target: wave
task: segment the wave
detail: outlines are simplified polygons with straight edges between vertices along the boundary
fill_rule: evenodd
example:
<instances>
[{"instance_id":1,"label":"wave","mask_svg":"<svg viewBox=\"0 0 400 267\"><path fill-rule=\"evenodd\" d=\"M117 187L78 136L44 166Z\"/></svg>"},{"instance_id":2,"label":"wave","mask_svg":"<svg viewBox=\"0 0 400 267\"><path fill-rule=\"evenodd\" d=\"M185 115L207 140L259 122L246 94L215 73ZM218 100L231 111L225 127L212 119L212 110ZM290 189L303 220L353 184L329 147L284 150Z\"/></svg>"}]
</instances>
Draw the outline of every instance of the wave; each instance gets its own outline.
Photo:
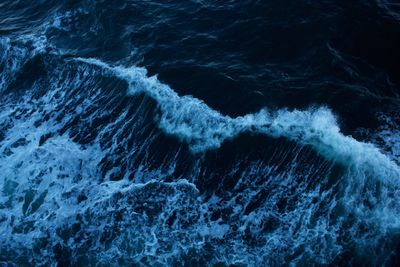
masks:
<instances>
[{"instance_id":1,"label":"wave","mask_svg":"<svg viewBox=\"0 0 400 267\"><path fill-rule=\"evenodd\" d=\"M234 118L224 115L212 109L205 102L190 96L180 96L167 85L160 82L156 76L148 77L146 69L139 67L126 68L121 66L112 66L100 60L91 58L76 58L75 60L100 67L109 74L113 74L127 82L129 86L128 93L132 95L143 93L155 100L158 104L161 113L156 119L160 128L166 133L177 137L188 144L192 152L196 153L217 148L226 140L232 139L241 134L247 132L266 135L275 138L283 137L303 145L310 145L321 155L327 159L386 180L396 181L400 176L399 166L372 144L360 142L350 136L345 136L341 132L334 115L328 107L311 108L307 110L285 110L271 111L263 109L256 113Z\"/></svg>"},{"instance_id":2,"label":"wave","mask_svg":"<svg viewBox=\"0 0 400 267\"><path fill-rule=\"evenodd\" d=\"M335 114L327 107L311 108L307 110L269 110L265 108L255 113L233 118L210 108L206 103L191 96L180 96L169 86L159 81L156 76L149 77L145 68L116 66L91 58L69 58L73 62L84 63L71 66L58 58L68 58L62 52L51 55L56 61L45 78L49 85L44 96L30 106L31 97L27 94L18 104L31 112L19 118L21 112L5 105L0 116L0 123L11 121L4 140L0 142L0 165L3 171L0 177L0 187L4 188L2 203L12 203L0 212L0 233L6 237L0 245L10 250L9 260L21 257L20 249L26 246L29 260L33 251L38 262L44 262L59 250L59 244L63 244L64 251L72 251L77 262L79 254L95 254L92 261L110 263L122 255L127 262L140 262L147 258L173 266L171 259L206 257L211 245L213 260L231 263L262 265L266 261L273 265L310 262L328 264L353 245L363 253L382 247L391 237L391 227L399 227L398 188L399 166L372 144L358 141L341 133ZM293 153L298 153L294 159L282 152L275 156L286 163L282 169L272 162L251 162L242 159L245 170L229 165L229 174L211 173L210 178L220 177L220 183L234 175L241 177L234 188L225 196L216 194L208 200L201 188L201 173L207 167L203 162L193 175L178 177L171 170L172 182L162 177L163 168L149 161L158 172L150 173L146 166L129 169L121 181L113 181L98 172L106 155L120 156L123 149L128 150L125 160L131 162L138 149L135 142L133 151L123 143L130 140L125 131L134 136L139 126L132 127L129 121L142 120L141 114L133 116L125 108L94 131L95 140L81 146L74 138L73 130L68 131L70 122L81 123L75 133L109 110L96 101L99 97L110 99L120 90L104 90L110 93L105 96L101 87L109 88L97 80L102 75L120 79L128 83L128 95L144 94L157 102L158 110L155 120L162 132L176 137L188 144L196 159L204 159L202 152L220 147L223 142L244 133L260 134L275 138L282 137L300 144ZM3 67L13 72L1 74L12 78L36 52L33 40L28 48L14 47L9 39L2 39L8 52L23 48L27 55L5 54L1 62L14 62L18 68ZM326 162L321 158L307 166L309 146L331 162ZM335 174L334 162L348 168L342 179ZM395 186L379 186L369 176L378 177L382 181L393 181ZM140 149L147 150L150 145L138 137L134 137ZM135 180L128 180L129 171L135 172ZM148 109L149 105L135 105L135 109ZM48 140L42 143L42 137L52 133ZM122 163L115 166L123 174ZM43 245L39 238L47 239L48 244ZM42 83L36 83L37 90L42 90ZM103 145L106 138L112 148ZM129 102L122 90L121 97ZM331 177L338 178L332 185ZM260 245L251 244L255 239ZM37 121L43 121L38 127Z\"/></svg>"}]
</instances>

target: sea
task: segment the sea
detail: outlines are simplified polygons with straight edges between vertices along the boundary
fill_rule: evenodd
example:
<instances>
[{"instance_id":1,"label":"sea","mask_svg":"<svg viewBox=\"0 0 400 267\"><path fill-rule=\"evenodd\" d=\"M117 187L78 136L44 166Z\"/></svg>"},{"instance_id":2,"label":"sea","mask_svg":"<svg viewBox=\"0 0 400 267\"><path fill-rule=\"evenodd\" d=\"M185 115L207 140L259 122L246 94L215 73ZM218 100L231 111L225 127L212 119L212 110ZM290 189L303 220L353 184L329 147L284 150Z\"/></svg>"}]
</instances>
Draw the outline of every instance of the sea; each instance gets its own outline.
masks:
<instances>
[{"instance_id":1,"label":"sea","mask_svg":"<svg viewBox=\"0 0 400 267\"><path fill-rule=\"evenodd\" d=\"M0 266L236 266L400 266L400 1L396 0L90 0L0 0Z\"/></svg>"}]
</instances>

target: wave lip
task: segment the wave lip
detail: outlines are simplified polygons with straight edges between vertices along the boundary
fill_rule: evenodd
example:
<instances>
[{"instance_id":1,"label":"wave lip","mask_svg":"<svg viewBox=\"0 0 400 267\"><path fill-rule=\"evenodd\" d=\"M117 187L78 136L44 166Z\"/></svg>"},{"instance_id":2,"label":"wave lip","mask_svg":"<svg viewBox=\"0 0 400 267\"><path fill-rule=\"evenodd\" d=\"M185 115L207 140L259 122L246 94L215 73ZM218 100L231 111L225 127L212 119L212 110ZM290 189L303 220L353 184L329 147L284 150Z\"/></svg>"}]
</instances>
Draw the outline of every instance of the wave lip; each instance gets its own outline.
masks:
<instances>
[{"instance_id":1,"label":"wave lip","mask_svg":"<svg viewBox=\"0 0 400 267\"><path fill-rule=\"evenodd\" d=\"M226 140L234 138L243 132L251 132L276 138L283 137L303 145L310 145L314 150L327 159L334 161L351 168L374 176L397 180L400 176L399 166L372 144L360 142L350 136L346 136L341 133L335 117L329 108L323 107L304 110L295 110L291 111L284 109L272 112L265 108L256 113L232 118L212 109L205 102L190 96L180 96L167 85L160 82L156 76L148 77L146 69L139 67L126 68L121 66L112 66L95 58L76 58L75 60L100 67L104 70L106 75L110 73L128 82L128 94L133 95L143 93L155 100L159 106L160 114L157 119L158 125L165 133L172 135L189 144L191 151L195 153L217 148Z\"/></svg>"}]
</instances>

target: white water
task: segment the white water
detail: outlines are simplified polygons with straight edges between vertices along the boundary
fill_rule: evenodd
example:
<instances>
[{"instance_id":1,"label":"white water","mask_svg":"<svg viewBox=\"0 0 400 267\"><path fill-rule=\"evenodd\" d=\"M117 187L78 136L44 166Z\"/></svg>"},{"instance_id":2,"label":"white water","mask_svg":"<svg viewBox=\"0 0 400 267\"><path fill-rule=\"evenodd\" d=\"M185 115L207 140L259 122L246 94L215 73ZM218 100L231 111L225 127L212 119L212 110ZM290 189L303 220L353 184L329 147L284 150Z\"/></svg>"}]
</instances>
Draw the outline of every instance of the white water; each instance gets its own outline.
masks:
<instances>
[{"instance_id":1,"label":"white water","mask_svg":"<svg viewBox=\"0 0 400 267\"><path fill-rule=\"evenodd\" d=\"M114 262L116 257L123 257L129 262L138 262L145 258L152 258L155 262L172 265L171 259L179 259L190 250L202 253L207 250L206 244L213 243L215 262L261 265L264 259L284 264L286 255L295 255L297 248L306 247L291 263L310 261L328 265L343 249L340 240L346 234L364 251L365 247L381 247L380 241L390 231L397 231L399 224L398 166L372 144L360 142L341 133L334 116L328 108L322 108L299 111L282 110L274 112L264 109L257 113L235 118L223 115L207 106L204 102L190 96L179 96L168 86L158 81L157 77L147 77L146 69L115 67L94 59L77 59L100 68L104 75L115 75L127 82L132 95L144 93L156 101L160 112L156 122L164 132L175 136L188 143L194 153L216 148L225 141L245 132L286 138L302 145L309 145L324 157L349 167L344 179L334 183L343 185L339 190L325 181L332 169L321 161L316 165L323 170L317 186L309 186L314 180L315 166L305 171L296 157L278 174L266 162L249 163L245 171L232 169L232 173L239 172L238 193L227 200L217 196L205 201L194 185L182 179L169 183L163 182L162 172L137 171L146 177L132 181L124 180L116 182L100 180L99 166L102 157L108 152L99 147L101 136L109 131L106 127L92 145L80 146L68 133L56 135L40 146L39 139L44 134L57 131L79 114L87 112L101 94L93 76L98 74L98 70L81 63L78 71L67 76L54 70L50 79L51 87L43 97L32 103L28 94L15 106L2 106L0 110L0 123L11 124L0 144L0 189L0 228L1 246L18 251L22 248L31 253L37 239L47 238L50 243L46 252L37 253L36 259L49 260L52 256L52 245L63 242L56 229L68 228L76 222L81 223L86 238L95 242L89 247L103 264ZM4 59L16 68L9 68L14 73L2 73L11 78L32 54L28 53L19 57L15 55L7 55ZM82 102L75 102L68 93L81 87L99 90ZM243 211L260 191L265 188L270 192L259 207L247 214ZM296 209L281 211L277 208L278 200L296 198ZM211 211L220 207L231 212L226 220L211 220ZM55 120L58 110L66 107L69 103L77 104L75 112L66 113L61 122ZM113 227L117 228L115 237L109 248L99 238ZM124 127L119 128L117 135L122 136L130 129L123 124L130 119L125 111L117 119ZM380 191L375 189L370 175L387 182ZM277 227L265 234L263 227L273 217L277 222ZM71 238L64 243L75 250L86 246ZM248 233L261 242L257 247L243 241ZM44 114L52 115L48 122L35 127L35 121L43 118ZM358 225L367 225L368 233L358 235ZM152 215L152 206L163 203L158 215ZM177 217L171 226L167 225L168 218L177 211ZM349 226L346 221L349 214L356 216L356 220ZM80 203L76 200L81 193L89 198ZM123 222L114 219L116 213L123 213ZM5 44L11 51L25 48L12 48L8 39ZM389 138L397 145L396 133ZM120 124L109 122L110 130ZM118 146L117 139L112 136L114 146ZM191 181L197 182L195 177L186 177ZM370 201L369 206L364 205L365 200ZM187 217L191 223L185 225ZM220 246L219 240L226 242Z\"/></svg>"},{"instance_id":2,"label":"white water","mask_svg":"<svg viewBox=\"0 0 400 267\"><path fill-rule=\"evenodd\" d=\"M193 152L199 152L219 147L225 140L234 138L244 132L263 134L273 137L283 137L304 145L310 145L320 154L329 160L335 161L349 167L371 174L384 180L389 179L396 182L400 177L400 171L399 166L372 144L360 142L350 136L346 136L341 133L335 117L329 109L324 107L302 111L296 110L292 111L280 110L273 112L263 109L256 113L234 118L224 115L212 109L200 100L190 96L180 96L168 86L158 81L157 76L147 77L147 69L136 67L126 68L119 66L114 67L96 59L89 59L79 58L76 60L98 66L126 81L129 85L128 93L132 95L142 93L146 94L157 102L161 112L157 120L159 126L165 133L173 135L188 143Z\"/></svg>"}]
</instances>

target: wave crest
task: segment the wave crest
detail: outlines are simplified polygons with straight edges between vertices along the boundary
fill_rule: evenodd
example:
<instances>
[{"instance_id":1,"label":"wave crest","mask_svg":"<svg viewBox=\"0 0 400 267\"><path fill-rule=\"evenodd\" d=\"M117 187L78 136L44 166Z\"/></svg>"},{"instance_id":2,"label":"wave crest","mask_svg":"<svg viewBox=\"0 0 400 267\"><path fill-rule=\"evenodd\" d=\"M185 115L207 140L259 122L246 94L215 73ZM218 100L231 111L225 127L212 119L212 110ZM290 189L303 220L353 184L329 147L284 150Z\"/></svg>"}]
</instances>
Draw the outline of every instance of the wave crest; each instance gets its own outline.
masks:
<instances>
[{"instance_id":1,"label":"wave crest","mask_svg":"<svg viewBox=\"0 0 400 267\"><path fill-rule=\"evenodd\" d=\"M350 168L358 170L374 176L397 181L400 176L399 167L388 157L372 144L358 141L350 136L346 136L341 132L334 115L328 107L311 108L307 110L285 110L271 111L263 109L256 113L234 118L224 115L213 109L199 99L189 96L180 96L167 85L160 82L156 76L148 77L146 68L134 67L127 68L120 66L112 66L97 59L77 58L76 60L97 66L110 73L126 81L129 86L128 93L132 95L143 93L155 100L158 104L161 113L157 119L159 127L166 133L175 136L189 144L190 149L195 153L217 148L226 140L234 138L242 133L247 132L266 135L274 138L283 137L303 145L309 145L326 159L334 161Z\"/></svg>"}]
</instances>

